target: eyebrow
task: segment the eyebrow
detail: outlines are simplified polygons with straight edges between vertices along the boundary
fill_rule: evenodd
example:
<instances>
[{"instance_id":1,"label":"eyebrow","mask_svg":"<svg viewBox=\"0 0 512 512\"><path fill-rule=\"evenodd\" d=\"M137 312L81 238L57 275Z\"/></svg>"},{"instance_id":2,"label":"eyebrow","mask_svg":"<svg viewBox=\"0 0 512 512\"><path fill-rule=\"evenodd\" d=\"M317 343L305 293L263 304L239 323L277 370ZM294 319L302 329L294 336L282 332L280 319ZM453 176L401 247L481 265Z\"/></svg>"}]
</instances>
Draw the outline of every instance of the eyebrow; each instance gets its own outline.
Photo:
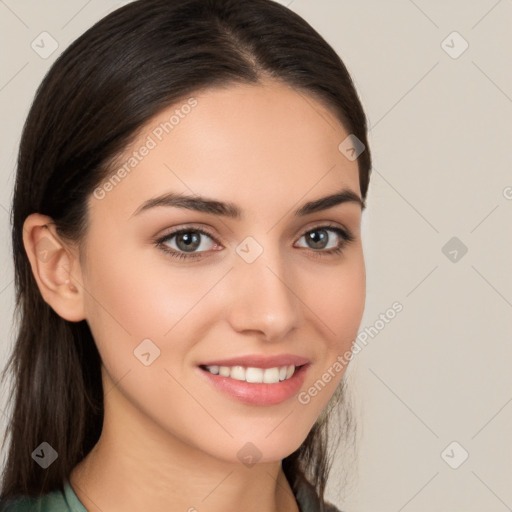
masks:
<instances>
[{"instance_id":1,"label":"eyebrow","mask_svg":"<svg viewBox=\"0 0 512 512\"><path fill-rule=\"evenodd\" d=\"M224 202L197 195L189 195L172 192L169 192L157 197L152 198L146 201L141 205L137 209L132 215L132 217L138 215L143 212L158 207L172 207L188 209L231 218L240 220L243 216L243 211L235 204L231 202ZM340 204L347 203L356 203L360 205L363 210L366 206L364 202L354 191L345 188L338 192L303 204L300 208L295 211L295 216L300 217L328 209Z\"/></svg>"}]
</instances>

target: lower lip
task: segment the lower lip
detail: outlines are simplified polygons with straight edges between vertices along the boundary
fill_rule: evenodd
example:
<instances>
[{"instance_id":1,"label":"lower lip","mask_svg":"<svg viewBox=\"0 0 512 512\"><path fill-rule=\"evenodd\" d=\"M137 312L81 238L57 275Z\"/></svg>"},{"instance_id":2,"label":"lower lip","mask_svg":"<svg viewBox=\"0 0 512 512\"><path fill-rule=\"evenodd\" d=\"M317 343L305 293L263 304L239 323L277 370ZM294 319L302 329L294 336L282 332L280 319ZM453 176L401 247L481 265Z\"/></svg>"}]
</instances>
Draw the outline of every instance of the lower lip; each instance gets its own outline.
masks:
<instances>
[{"instance_id":1,"label":"lower lip","mask_svg":"<svg viewBox=\"0 0 512 512\"><path fill-rule=\"evenodd\" d=\"M218 390L242 402L247 404L263 406L279 404L293 396L297 393L303 384L307 370L311 364L308 363L296 369L293 375L289 379L275 383L270 384L266 383L251 383L213 374L208 371L198 367L199 372L205 376Z\"/></svg>"}]
</instances>

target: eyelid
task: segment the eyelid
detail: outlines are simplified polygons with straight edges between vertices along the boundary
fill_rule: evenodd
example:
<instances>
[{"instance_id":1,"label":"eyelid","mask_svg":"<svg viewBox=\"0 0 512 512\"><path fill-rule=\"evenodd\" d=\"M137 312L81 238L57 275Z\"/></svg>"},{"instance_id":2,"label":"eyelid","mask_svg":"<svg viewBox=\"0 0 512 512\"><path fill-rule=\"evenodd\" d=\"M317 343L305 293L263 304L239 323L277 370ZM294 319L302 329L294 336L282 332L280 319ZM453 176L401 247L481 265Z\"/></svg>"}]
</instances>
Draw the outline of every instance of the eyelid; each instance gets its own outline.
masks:
<instances>
[{"instance_id":1,"label":"eyelid","mask_svg":"<svg viewBox=\"0 0 512 512\"><path fill-rule=\"evenodd\" d=\"M295 236L299 238L305 234L311 231L318 229L338 229L347 234L349 237L352 236L352 230L340 223L332 221L326 220L317 220L309 223L304 227L301 228Z\"/></svg>"},{"instance_id":2,"label":"eyelid","mask_svg":"<svg viewBox=\"0 0 512 512\"><path fill-rule=\"evenodd\" d=\"M209 227L205 228L203 224L189 223L191 224L186 223L170 229L168 233L161 235L157 235L152 239L156 241L168 238L173 235L179 234L180 232L192 230L205 234L213 239L216 243L220 244L219 240L213 233L213 227L211 232ZM307 233L315 229L328 228L340 229L349 236L353 233L351 229L340 223L334 223L333 221L325 220L317 220L309 223L296 232L295 237L299 238L303 236Z\"/></svg>"},{"instance_id":3,"label":"eyelid","mask_svg":"<svg viewBox=\"0 0 512 512\"><path fill-rule=\"evenodd\" d=\"M185 225L172 229L169 233L159 236L155 237L154 242L157 243L162 243L167 241L184 232L197 232L207 236L212 239L215 245L222 245L216 237L208 230L203 227L199 227L194 225ZM199 253L208 252L206 251L199 251Z\"/></svg>"}]
</instances>

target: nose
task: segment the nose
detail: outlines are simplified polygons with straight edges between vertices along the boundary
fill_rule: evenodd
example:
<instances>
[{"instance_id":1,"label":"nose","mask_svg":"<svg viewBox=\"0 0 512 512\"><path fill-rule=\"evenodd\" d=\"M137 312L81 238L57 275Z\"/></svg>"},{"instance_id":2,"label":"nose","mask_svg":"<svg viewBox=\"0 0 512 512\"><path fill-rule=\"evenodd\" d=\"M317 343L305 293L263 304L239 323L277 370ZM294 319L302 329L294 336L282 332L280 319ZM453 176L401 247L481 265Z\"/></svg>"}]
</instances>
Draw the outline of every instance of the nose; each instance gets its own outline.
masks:
<instances>
[{"instance_id":1,"label":"nose","mask_svg":"<svg viewBox=\"0 0 512 512\"><path fill-rule=\"evenodd\" d=\"M239 257L230 276L232 292L230 296L228 318L233 329L240 333L254 332L270 341L282 339L291 331L299 327L302 320L301 313L301 301L293 286L292 269L285 267L279 256L273 257L262 255L250 264Z\"/></svg>"}]
</instances>

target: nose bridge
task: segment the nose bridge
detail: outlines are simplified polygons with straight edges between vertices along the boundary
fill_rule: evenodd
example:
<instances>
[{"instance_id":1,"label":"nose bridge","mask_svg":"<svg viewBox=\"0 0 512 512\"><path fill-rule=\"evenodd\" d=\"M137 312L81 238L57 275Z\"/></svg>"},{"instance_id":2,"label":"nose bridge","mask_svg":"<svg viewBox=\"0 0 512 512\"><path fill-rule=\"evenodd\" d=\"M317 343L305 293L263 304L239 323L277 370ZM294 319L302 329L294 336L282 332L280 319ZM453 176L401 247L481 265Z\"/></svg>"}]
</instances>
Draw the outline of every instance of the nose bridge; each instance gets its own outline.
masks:
<instances>
[{"instance_id":1,"label":"nose bridge","mask_svg":"<svg viewBox=\"0 0 512 512\"><path fill-rule=\"evenodd\" d=\"M230 308L230 322L237 331L256 330L261 332L269 339L282 337L289 331L299 325L300 315L300 302L294 292L290 280L290 274L291 268L286 266L283 256L278 247L272 248L268 245L264 248L249 237L238 246L232 278L235 282Z\"/></svg>"}]
</instances>

